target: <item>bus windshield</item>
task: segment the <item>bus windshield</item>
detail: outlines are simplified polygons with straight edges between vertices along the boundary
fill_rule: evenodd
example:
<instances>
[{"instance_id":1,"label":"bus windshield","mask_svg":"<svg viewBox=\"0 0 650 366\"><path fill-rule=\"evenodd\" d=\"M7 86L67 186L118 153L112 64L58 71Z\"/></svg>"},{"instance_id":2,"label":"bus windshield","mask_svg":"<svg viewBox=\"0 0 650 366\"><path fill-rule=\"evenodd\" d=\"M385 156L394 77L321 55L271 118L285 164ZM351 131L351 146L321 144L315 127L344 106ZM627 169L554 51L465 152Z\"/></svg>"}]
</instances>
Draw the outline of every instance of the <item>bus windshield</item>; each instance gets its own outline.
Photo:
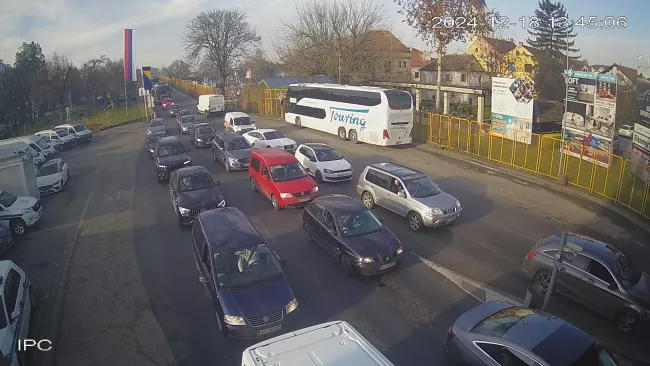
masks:
<instances>
[{"instance_id":1,"label":"bus windshield","mask_svg":"<svg viewBox=\"0 0 650 366\"><path fill-rule=\"evenodd\" d=\"M388 90L384 92L387 97L388 102L390 110L406 110L412 108L412 100L410 94L406 92L397 90Z\"/></svg>"}]
</instances>

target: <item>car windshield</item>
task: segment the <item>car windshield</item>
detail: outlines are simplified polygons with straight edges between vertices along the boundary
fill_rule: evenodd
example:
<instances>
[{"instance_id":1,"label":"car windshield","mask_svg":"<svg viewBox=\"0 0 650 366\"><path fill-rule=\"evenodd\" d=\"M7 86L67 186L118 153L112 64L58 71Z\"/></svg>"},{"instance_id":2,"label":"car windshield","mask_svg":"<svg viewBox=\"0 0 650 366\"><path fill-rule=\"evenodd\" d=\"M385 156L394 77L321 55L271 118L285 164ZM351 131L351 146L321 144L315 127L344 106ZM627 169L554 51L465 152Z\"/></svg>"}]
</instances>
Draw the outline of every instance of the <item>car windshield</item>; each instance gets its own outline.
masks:
<instances>
[{"instance_id":1,"label":"car windshield","mask_svg":"<svg viewBox=\"0 0 650 366\"><path fill-rule=\"evenodd\" d=\"M267 140L272 140L277 139L284 138L284 135L281 133L277 131L270 131L272 132L267 132L263 133L264 138Z\"/></svg>"},{"instance_id":2,"label":"car windshield","mask_svg":"<svg viewBox=\"0 0 650 366\"><path fill-rule=\"evenodd\" d=\"M642 271L633 261L620 252L616 254L616 259L612 266L612 268L616 275L627 287L636 285L640 279L642 275Z\"/></svg>"},{"instance_id":3,"label":"car windshield","mask_svg":"<svg viewBox=\"0 0 650 366\"><path fill-rule=\"evenodd\" d=\"M160 119L155 119L151 121L150 122L149 126L152 127L160 126L164 126L164 120Z\"/></svg>"},{"instance_id":4,"label":"car windshield","mask_svg":"<svg viewBox=\"0 0 650 366\"><path fill-rule=\"evenodd\" d=\"M49 163L44 165L39 169L38 173L38 177L43 177L55 174L59 173L58 172L57 163Z\"/></svg>"},{"instance_id":5,"label":"car windshield","mask_svg":"<svg viewBox=\"0 0 650 366\"><path fill-rule=\"evenodd\" d=\"M250 125L252 124L252 121L250 117L236 117L235 119L234 117L234 122L233 122L235 126Z\"/></svg>"},{"instance_id":6,"label":"car windshield","mask_svg":"<svg viewBox=\"0 0 650 366\"><path fill-rule=\"evenodd\" d=\"M163 103L170 103L173 101L169 98L165 98L164 100L163 98Z\"/></svg>"},{"instance_id":7,"label":"car windshield","mask_svg":"<svg viewBox=\"0 0 650 366\"><path fill-rule=\"evenodd\" d=\"M617 366L617 364L607 351L602 347L596 343L592 343L587 349L579 358L570 364L570 366L589 366L593 365L600 366Z\"/></svg>"},{"instance_id":8,"label":"car windshield","mask_svg":"<svg viewBox=\"0 0 650 366\"><path fill-rule=\"evenodd\" d=\"M0 204L6 208L12 206L17 199L18 198L9 193L5 191L1 191L3 192L0 192Z\"/></svg>"},{"instance_id":9,"label":"car windshield","mask_svg":"<svg viewBox=\"0 0 650 366\"><path fill-rule=\"evenodd\" d=\"M178 115L182 117L182 116L189 115L192 113L188 110L179 110Z\"/></svg>"},{"instance_id":10,"label":"car windshield","mask_svg":"<svg viewBox=\"0 0 650 366\"><path fill-rule=\"evenodd\" d=\"M335 149L331 148L325 148L321 149L314 149L315 154L318 161L323 162L330 161L334 161L343 159L343 156L336 151Z\"/></svg>"},{"instance_id":11,"label":"car windshield","mask_svg":"<svg viewBox=\"0 0 650 366\"><path fill-rule=\"evenodd\" d=\"M475 333L492 337L501 338L509 329L520 321L529 316L536 314L534 310L526 308L514 307L510 307L491 315L480 322L470 330L471 333Z\"/></svg>"},{"instance_id":12,"label":"car windshield","mask_svg":"<svg viewBox=\"0 0 650 366\"><path fill-rule=\"evenodd\" d=\"M181 108L179 105L172 104L170 107L170 109L175 110L177 110Z\"/></svg>"},{"instance_id":13,"label":"car windshield","mask_svg":"<svg viewBox=\"0 0 650 366\"><path fill-rule=\"evenodd\" d=\"M159 146L158 151L158 156L160 157L164 157L168 156L181 154L185 152L185 150L183 146L179 143L175 143L171 144L166 144L162 146Z\"/></svg>"},{"instance_id":14,"label":"car windshield","mask_svg":"<svg viewBox=\"0 0 650 366\"><path fill-rule=\"evenodd\" d=\"M50 146L42 139L37 139L36 142L37 146L41 148L42 149L46 149Z\"/></svg>"},{"instance_id":15,"label":"car windshield","mask_svg":"<svg viewBox=\"0 0 650 366\"><path fill-rule=\"evenodd\" d=\"M375 217L373 213L367 210L351 213L347 213L337 217L337 220L343 237L348 237L366 235L380 230L384 227L379 220Z\"/></svg>"},{"instance_id":16,"label":"car windshield","mask_svg":"<svg viewBox=\"0 0 650 366\"><path fill-rule=\"evenodd\" d=\"M214 182L210 175L206 172L201 172L186 176L180 178L179 183L179 192L187 192L201 190L209 188L214 187Z\"/></svg>"},{"instance_id":17,"label":"car windshield","mask_svg":"<svg viewBox=\"0 0 650 366\"><path fill-rule=\"evenodd\" d=\"M437 195L441 193L441 191L437 185L426 176L423 176L418 178L404 180L404 182L406 189L412 197L417 198L421 198L433 196Z\"/></svg>"},{"instance_id":18,"label":"car windshield","mask_svg":"<svg viewBox=\"0 0 650 366\"><path fill-rule=\"evenodd\" d=\"M251 148L251 146L246 139L242 138L232 138L225 141L225 145L226 151L231 151L245 149Z\"/></svg>"},{"instance_id":19,"label":"car windshield","mask_svg":"<svg viewBox=\"0 0 650 366\"><path fill-rule=\"evenodd\" d=\"M159 138L159 136L157 135L148 135L148 143L157 143Z\"/></svg>"},{"instance_id":20,"label":"car windshield","mask_svg":"<svg viewBox=\"0 0 650 366\"><path fill-rule=\"evenodd\" d=\"M84 125L80 124L78 124L74 126L73 127L76 132L79 132L87 130L87 129Z\"/></svg>"},{"instance_id":21,"label":"car windshield","mask_svg":"<svg viewBox=\"0 0 650 366\"><path fill-rule=\"evenodd\" d=\"M195 123L196 121L195 117L192 115L187 115L189 116L185 116L181 119L181 123Z\"/></svg>"},{"instance_id":22,"label":"car windshield","mask_svg":"<svg viewBox=\"0 0 650 366\"><path fill-rule=\"evenodd\" d=\"M305 170L298 161L279 165L270 166L271 172L274 182L281 182L294 180L303 178L307 176L307 174Z\"/></svg>"},{"instance_id":23,"label":"car windshield","mask_svg":"<svg viewBox=\"0 0 650 366\"><path fill-rule=\"evenodd\" d=\"M207 134L212 133L215 131L209 126L202 126L196 128L196 133L201 134Z\"/></svg>"},{"instance_id":24,"label":"car windshield","mask_svg":"<svg viewBox=\"0 0 650 366\"><path fill-rule=\"evenodd\" d=\"M218 253L215 260L215 270L219 287L224 288L233 288L253 285L260 282L264 282L277 277L282 273L274 255L268 247L264 244L257 244L259 245L233 250L222 251Z\"/></svg>"},{"instance_id":25,"label":"car windshield","mask_svg":"<svg viewBox=\"0 0 650 366\"><path fill-rule=\"evenodd\" d=\"M391 110L406 110L412 108L412 99L410 94L404 91L394 90L389 90L384 92L387 97L388 105Z\"/></svg>"},{"instance_id":26,"label":"car windshield","mask_svg":"<svg viewBox=\"0 0 650 366\"><path fill-rule=\"evenodd\" d=\"M64 137L68 135L70 134L65 130L60 129L62 130L58 130L54 131L59 135L57 136Z\"/></svg>"}]
</instances>

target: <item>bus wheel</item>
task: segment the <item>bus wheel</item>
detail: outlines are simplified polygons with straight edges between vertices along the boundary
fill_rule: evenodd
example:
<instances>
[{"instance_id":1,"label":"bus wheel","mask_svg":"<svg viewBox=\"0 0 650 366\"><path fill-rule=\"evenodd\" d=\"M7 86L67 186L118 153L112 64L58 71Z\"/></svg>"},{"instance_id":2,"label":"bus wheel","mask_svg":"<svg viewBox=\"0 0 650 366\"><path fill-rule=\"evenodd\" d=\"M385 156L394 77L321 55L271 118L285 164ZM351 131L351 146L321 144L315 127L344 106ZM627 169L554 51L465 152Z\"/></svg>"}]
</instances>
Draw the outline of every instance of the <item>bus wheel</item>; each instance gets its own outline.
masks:
<instances>
[{"instance_id":1,"label":"bus wheel","mask_svg":"<svg viewBox=\"0 0 650 366\"><path fill-rule=\"evenodd\" d=\"M295 125L299 127L301 127L301 121L300 117L296 117L295 120Z\"/></svg>"},{"instance_id":2,"label":"bus wheel","mask_svg":"<svg viewBox=\"0 0 650 366\"><path fill-rule=\"evenodd\" d=\"M347 140L346 131L344 127L340 127L338 130L338 136L339 136L341 140L345 141Z\"/></svg>"},{"instance_id":3,"label":"bus wheel","mask_svg":"<svg viewBox=\"0 0 650 366\"><path fill-rule=\"evenodd\" d=\"M352 143L357 144L359 143L357 133L353 128L352 130L350 130L348 134L349 138L349 139Z\"/></svg>"}]
</instances>

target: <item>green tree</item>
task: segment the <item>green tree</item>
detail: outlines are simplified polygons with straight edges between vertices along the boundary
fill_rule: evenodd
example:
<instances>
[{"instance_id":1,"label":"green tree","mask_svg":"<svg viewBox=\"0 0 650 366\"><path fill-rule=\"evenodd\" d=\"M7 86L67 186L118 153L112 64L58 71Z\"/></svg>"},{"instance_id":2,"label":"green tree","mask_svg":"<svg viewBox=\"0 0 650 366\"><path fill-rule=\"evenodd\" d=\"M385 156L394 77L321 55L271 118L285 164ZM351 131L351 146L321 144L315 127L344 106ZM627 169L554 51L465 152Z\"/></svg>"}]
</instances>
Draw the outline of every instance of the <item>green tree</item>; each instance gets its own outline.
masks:
<instances>
[{"instance_id":1,"label":"green tree","mask_svg":"<svg viewBox=\"0 0 650 366\"><path fill-rule=\"evenodd\" d=\"M581 55L576 55L580 50L574 46L575 42L574 24L569 22L566 10L561 2L553 2L550 0L539 0L538 4L539 8L535 10L536 26L533 26L533 18L531 18L531 25L528 31L530 36L525 40L529 45L535 48L542 50L553 58L564 63L567 56L567 51L570 58L577 59Z\"/></svg>"},{"instance_id":2,"label":"green tree","mask_svg":"<svg viewBox=\"0 0 650 366\"><path fill-rule=\"evenodd\" d=\"M4 66L0 72L0 125L9 130L10 136L19 131L20 124L23 124L30 114L29 103L29 95L24 85L24 81L21 72L15 68L8 66Z\"/></svg>"},{"instance_id":3,"label":"green tree","mask_svg":"<svg viewBox=\"0 0 650 366\"><path fill-rule=\"evenodd\" d=\"M23 86L27 89L29 96L29 106L30 112L29 117L32 119L39 115L39 110L44 110L49 100L46 86L48 78L47 75L47 65L40 44L33 41L29 43L23 42L15 56L15 71L20 73L24 82Z\"/></svg>"}]
</instances>

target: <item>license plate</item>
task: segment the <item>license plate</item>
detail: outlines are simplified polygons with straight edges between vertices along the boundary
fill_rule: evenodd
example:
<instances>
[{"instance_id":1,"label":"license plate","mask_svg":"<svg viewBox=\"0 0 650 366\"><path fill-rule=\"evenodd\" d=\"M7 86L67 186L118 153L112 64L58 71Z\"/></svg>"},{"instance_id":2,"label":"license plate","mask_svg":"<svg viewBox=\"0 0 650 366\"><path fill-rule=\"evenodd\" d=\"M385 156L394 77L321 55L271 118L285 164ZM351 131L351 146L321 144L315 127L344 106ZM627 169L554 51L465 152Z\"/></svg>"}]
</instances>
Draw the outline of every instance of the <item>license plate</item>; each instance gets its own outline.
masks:
<instances>
[{"instance_id":1,"label":"license plate","mask_svg":"<svg viewBox=\"0 0 650 366\"><path fill-rule=\"evenodd\" d=\"M310 198L308 197L306 198L300 198L299 197L298 202L305 202L310 200Z\"/></svg>"},{"instance_id":2,"label":"license plate","mask_svg":"<svg viewBox=\"0 0 650 366\"><path fill-rule=\"evenodd\" d=\"M281 325L278 325L276 326L260 330L257 334L259 335L263 335L267 334L281 330Z\"/></svg>"},{"instance_id":3,"label":"license plate","mask_svg":"<svg viewBox=\"0 0 650 366\"><path fill-rule=\"evenodd\" d=\"M456 220L458 216L453 216L449 218L443 220L443 223L448 223L452 222Z\"/></svg>"},{"instance_id":4,"label":"license plate","mask_svg":"<svg viewBox=\"0 0 650 366\"><path fill-rule=\"evenodd\" d=\"M337 174L337 177L342 177L349 176L347 174Z\"/></svg>"},{"instance_id":5,"label":"license plate","mask_svg":"<svg viewBox=\"0 0 650 366\"><path fill-rule=\"evenodd\" d=\"M392 262L387 264L381 265L380 265L379 269L382 270L383 270L394 267L396 264L396 262Z\"/></svg>"},{"instance_id":6,"label":"license plate","mask_svg":"<svg viewBox=\"0 0 650 366\"><path fill-rule=\"evenodd\" d=\"M401 141L399 140L395 142L397 143L395 144L401 144Z\"/></svg>"}]
</instances>

